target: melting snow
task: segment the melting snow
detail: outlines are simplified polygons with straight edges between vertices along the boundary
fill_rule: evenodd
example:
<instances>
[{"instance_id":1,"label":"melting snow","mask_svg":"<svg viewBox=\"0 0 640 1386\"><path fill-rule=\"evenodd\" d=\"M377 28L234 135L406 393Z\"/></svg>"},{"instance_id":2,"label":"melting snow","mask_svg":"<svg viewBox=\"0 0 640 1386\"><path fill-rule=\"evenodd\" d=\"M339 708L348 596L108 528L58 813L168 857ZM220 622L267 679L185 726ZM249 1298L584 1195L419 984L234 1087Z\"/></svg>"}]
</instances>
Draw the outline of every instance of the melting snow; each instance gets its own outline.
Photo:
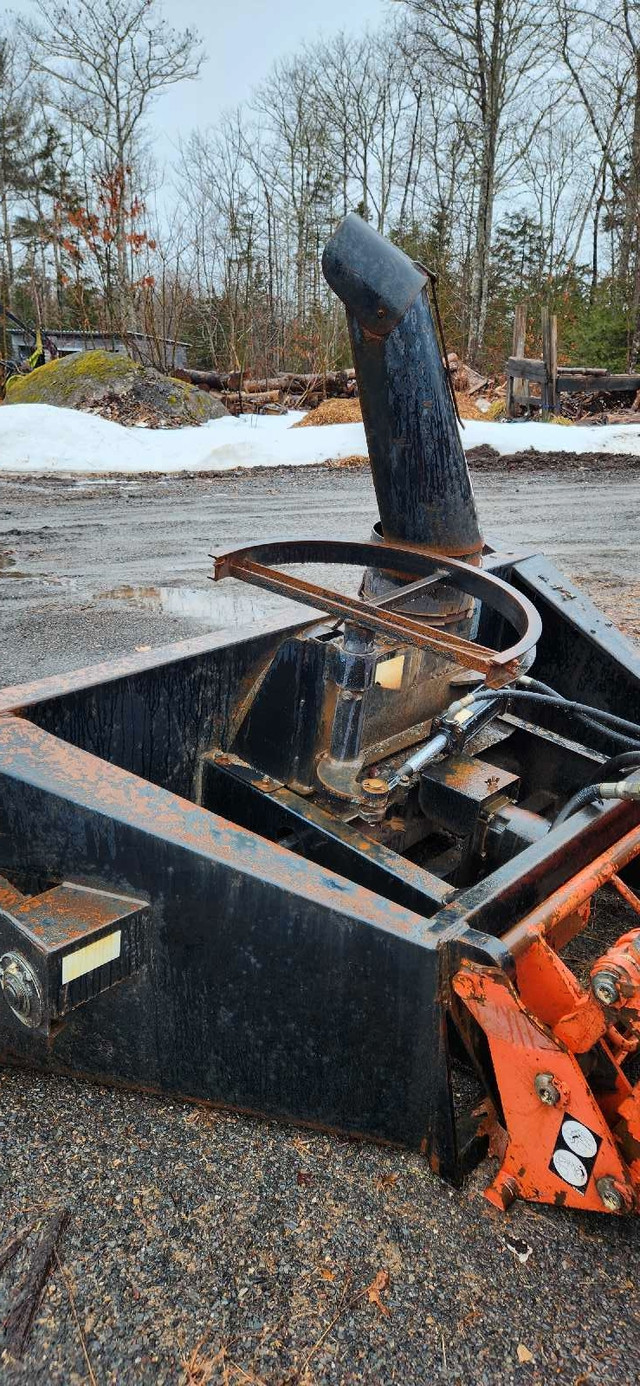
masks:
<instances>
[{"instance_id":1,"label":"melting snow","mask_svg":"<svg viewBox=\"0 0 640 1386\"><path fill-rule=\"evenodd\" d=\"M0 408L0 471L23 473L126 473L200 471L222 472L242 467L268 467L284 465L305 465L367 453L363 424L356 423L292 429L303 414L294 410L283 416L228 417L202 425L171 430L149 430L139 427L126 427L93 415L46 405L13 405ZM467 421L462 437L465 450L486 444L505 455L532 449L540 452L615 453L640 457L640 425L578 427L522 422Z\"/></svg>"}]
</instances>

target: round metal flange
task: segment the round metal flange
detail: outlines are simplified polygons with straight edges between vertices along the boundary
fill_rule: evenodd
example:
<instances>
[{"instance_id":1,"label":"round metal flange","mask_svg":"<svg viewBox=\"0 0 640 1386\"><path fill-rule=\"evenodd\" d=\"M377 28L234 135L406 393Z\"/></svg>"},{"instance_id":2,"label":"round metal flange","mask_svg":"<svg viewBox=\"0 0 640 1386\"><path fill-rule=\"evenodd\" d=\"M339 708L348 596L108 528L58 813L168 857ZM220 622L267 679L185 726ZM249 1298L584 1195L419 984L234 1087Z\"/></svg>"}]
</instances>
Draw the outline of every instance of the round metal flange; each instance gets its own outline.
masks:
<instances>
[{"instance_id":1,"label":"round metal flange","mask_svg":"<svg viewBox=\"0 0 640 1386\"><path fill-rule=\"evenodd\" d=\"M44 1001L42 989L37 975L28 960L21 953L7 952L0 959L0 990L5 1001L10 1010L22 1024L29 1028L36 1028L41 1025L44 1009Z\"/></svg>"},{"instance_id":2,"label":"round metal flange","mask_svg":"<svg viewBox=\"0 0 640 1386\"><path fill-rule=\"evenodd\" d=\"M326 612L402 643L439 652L461 667L479 671L489 687L498 687L513 680L522 669L526 657L535 647L541 633L541 619L534 605L520 592L490 571L420 546L317 540L296 540L253 545L215 558L213 580L233 577ZM277 570L280 565L335 564L350 566L380 567L404 575L415 597L417 580L433 578L434 572L446 577L448 585L476 599L506 619L518 637L511 647L496 652L420 617L385 608L384 604L359 600ZM406 589L399 587L398 596Z\"/></svg>"}]
</instances>

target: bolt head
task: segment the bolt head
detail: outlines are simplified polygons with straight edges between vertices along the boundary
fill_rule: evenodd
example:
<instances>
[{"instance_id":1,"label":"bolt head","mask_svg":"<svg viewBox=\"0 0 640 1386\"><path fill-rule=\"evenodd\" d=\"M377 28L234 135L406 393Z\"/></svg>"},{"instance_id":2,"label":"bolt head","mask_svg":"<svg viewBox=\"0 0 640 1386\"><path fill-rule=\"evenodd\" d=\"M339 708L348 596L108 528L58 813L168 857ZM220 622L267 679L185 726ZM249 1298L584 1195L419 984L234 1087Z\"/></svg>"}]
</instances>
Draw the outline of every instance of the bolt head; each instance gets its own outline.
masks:
<instances>
[{"instance_id":1,"label":"bolt head","mask_svg":"<svg viewBox=\"0 0 640 1386\"><path fill-rule=\"evenodd\" d=\"M614 1213L618 1213L623 1211L626 1205L626 1201L622 1192L614 1178L610 1176L603 1176L596 1181L596 1188L604 1207L610 1212Z\"/></svg>"},{"instance_id":2,"label":"bolt head","mask_svg":"<svg viewBox=\"0 0 640 1386\"><path fill-rule=\"evenodd\" d=\"M617 978L612 972L607 971L603 971L594 974L591 980L591 984L592 990L596 998L602 1005L611 1006L615 1004L619 999L619 986Z\"/></svg>"},{"instance_id":3,"label":"bolt head","mask_svg":"<svg viewBox=\"0 0 640 1386\"><path fill-rule=\"evenodd\" d=\"M36 1028L41 1024L44 1008L42 990L37 976L27 959L18 953L6 953L0 959L0 992L9 1008L20 1022L30 1028Z\"/></svg>"},{"instance_id":4,"label":"bolt head","mask_svg":"<svg viewBox=\"0 0 640 1386\"><path fill-rule=\"evenodd\" d=\"M362 780L362 789L367 795L375 797L384 797L388 795L389 791L389 786L387 781L380 777L370 777Z\"/></svg>"},{"instance_id":5,"label":"bolt head","mask_svg":"<svg viewBox=\"0 0 640 1386\"><path fill-rule=\"evenodd\" d=\"M555 1106L561 1101L561 1092L554 1079L553 1073L539 1073L534 1080L534 1088L539 1099L544 1105Z\"/></svg>"}]
</instances>

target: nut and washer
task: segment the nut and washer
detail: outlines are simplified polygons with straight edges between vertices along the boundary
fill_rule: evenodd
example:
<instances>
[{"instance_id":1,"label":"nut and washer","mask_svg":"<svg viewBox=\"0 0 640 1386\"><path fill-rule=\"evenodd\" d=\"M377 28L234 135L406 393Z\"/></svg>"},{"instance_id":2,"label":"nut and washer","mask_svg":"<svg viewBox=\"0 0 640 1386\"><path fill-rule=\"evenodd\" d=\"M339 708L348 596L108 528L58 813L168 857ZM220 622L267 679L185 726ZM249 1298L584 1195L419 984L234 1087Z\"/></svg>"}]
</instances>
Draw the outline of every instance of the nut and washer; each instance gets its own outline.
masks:
<instances>
[{"instance_id":1,"label":"nut and washer","mask_svg":"<svg viewBox=\"0 0 640 1386\"><path fill-rule=\"evenodd\" d=\"M619 1000L619 985L617 976L611 971L602 971L594 974L591 979L592 990L597 1000L603 1005L612 1006Z\"/></svg>"},{"instance_id":2,"label":"nut and washer","mask_svg":"<svg viewBox=\"0 0 640 1386\"><path fill-rule=\"evenodd\" d=\"M534 1082L534 1088L539 1099L544 1105L555 1106L561 1101L561 1092L554 1079L553 1073L540 1073L536 1075Z\"/></svg>"},{"instance_id":3,"label":"nut and washer","mask_svg":"<svg viewBox=\"0 0 640 1386\"><path fill-rule=\"evenodd\" d=\"M43 994L37 975L26 958L22 954L9 952L0 957L0 990L9 1008L19 1021L28 1028L36 1028L41 1024L44 1010Z\"/></svg>"}]
</instances>

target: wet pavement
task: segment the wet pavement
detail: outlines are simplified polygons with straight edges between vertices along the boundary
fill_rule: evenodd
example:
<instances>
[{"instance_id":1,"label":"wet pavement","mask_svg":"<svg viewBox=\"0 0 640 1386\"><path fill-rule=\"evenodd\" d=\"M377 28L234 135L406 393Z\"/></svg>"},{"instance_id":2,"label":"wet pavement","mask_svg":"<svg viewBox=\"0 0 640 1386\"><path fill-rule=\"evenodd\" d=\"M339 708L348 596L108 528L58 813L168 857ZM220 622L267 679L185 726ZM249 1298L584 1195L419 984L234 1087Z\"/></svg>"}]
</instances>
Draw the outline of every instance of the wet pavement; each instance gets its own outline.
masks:
<instances>
[{"instance_id":1,"label":"wet pavement","mask_svg":"<svg viewBox=\"0 0 640 1386\"><path fill-rule=\"evenodd\" d=\"M635 1386L640 1355L637 1289L640 1257L637 1228L629 1221L517 1204L505 1218L480 1197L490 1171L482 1166L460 1192L432 1175L418 1156L67 1080L0 1071L0 1249L12 1234L64 1203L73 1215L20 1364L0 1355L2 1386L146 1383L293 1385L432 1386ZM233 584L217 590L207 580L211 553L259 539L301 535L367 537L376 505L367 472L305 469L304 473L250 473L240 479L180 478L107 482L4 480L0 487L0 577L1 683L16 682L145 646L257 621L278 602ZM592 476L481 475L475 487L486 532L515 546L541 548L613 612L622 611L629 631L638 627L637 473ZM23 1252L0 1275L0 1321L27 1260ZM366 1291L383 1271L382 1309Z\"/></svg>"},{"instance_id":2,"label":"wet pavement","mask_svg":"<svg viewBox=\"0 0 640 1386\"><path fill-rule=\"evenodd\" d=\"M79 667L142 645L157 645L212 630L236 629L282 611L283 621L304 613L273 596L230 583L215 589L208 578L211 554L260 540L300 536L368 538L377 511L369 469L300 468L246 473L240 477L194 477L91 479L34 478L4 479L0 485L0 623L3 639L0 685ZM505 472L478 475L474 482L484 530L490 540L542 551L631 626L638 623L637 585L640 581L640 552L631 539L637 528L639 471L605 473L601 463L597 470L555 475Z\"/></svg>"}]
</instances>

